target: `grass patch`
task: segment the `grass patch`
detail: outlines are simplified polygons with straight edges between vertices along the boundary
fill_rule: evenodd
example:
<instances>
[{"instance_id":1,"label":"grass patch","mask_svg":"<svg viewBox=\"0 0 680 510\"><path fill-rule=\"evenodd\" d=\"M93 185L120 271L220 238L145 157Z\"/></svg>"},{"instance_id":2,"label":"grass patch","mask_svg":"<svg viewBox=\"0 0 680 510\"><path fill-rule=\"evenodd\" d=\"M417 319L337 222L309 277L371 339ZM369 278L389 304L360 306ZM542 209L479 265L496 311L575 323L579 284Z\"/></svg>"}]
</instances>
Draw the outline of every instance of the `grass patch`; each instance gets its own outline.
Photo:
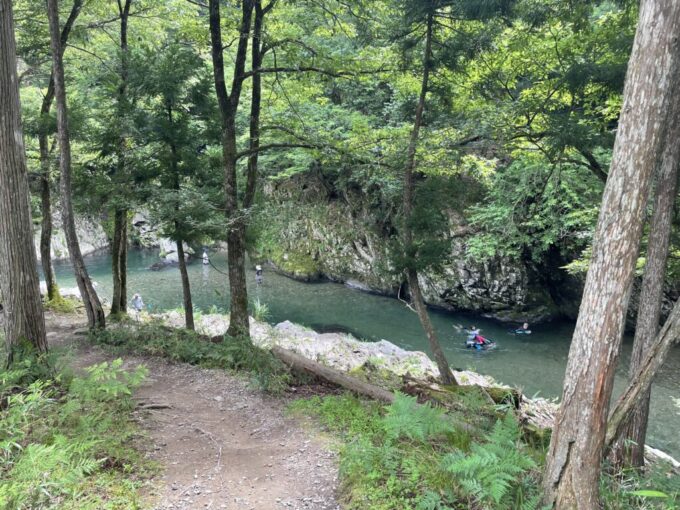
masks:
<instances>
[{"instance_id":1,"label":"grass patch","mask_svg":"<svg viewBox=\"0 0 680 510\"><path fill-rule=\"evenodd\" d=\"M263 390L274 393L280 392L287 388L292 379L290 372L286 366L269 352L254 345L247 337L224 337L223 341L216 343L211 342L192 331L165 327L158 323L132 324L91 333L91 339L95 342L109 347L117 353L131 353L164 357L172 360L201 366L207 368L216 368L239 371L249 374L256 385Z\"/></svg>"},{"instance_id":2,"label":"grass patch","mask_svg":"<svg viewBox=\"0 0 680 510\"><path fill-rule=\"evenodd\" d=\"M130 397L132 390L141 383L146 373L145 367L129 372L122 370L120 360L90 367L84 377L74 377L64 371L55 373L42 362L29 356L12 365L12 370L0 370L0 509L58 508L63 509L141 509L138 489L155 468L133 446L139 436L139 431L130 416L134 406Z\"/></svg>"},{"instance_id":3,"label":"grass patch","mask_svg":"<svg viewBox=\"0 0 680 510\"><path fill-rule=\"evenodd\" d=\"M513 412L502 410L487 403L480 393L452 392L452 399L459 399L461 409L467 408L466 412L454 410L450 415L440 408L417 404L414 398L401 395L389 406L361 400L351 395L329 396L298 400L290 404L289 413L312 417L338 441L342 495L345 510L377 510L540 509L540 479L545 452L544 445L527 444ZM624 483L619 477L603 475L602 496L604 508L619 510L676 509L680 500L680 479L668 477L668 469L660 466L643 476L631 474ZM474 425L474 430L465 430L457 426L463 418Z\"/></svg>"},{"instance_id":4,"label":"grass patch","mask_svg":"<svg viewBox=\"0 0 680 510\"><path fill-rule=\"evenodd\" d=\"M51 311L57 314L76 314L78 307L82 306L81 300L71 297L64 297L57 293L55 297L51 300L45 300L43 304L45 310Z\"/></svg>"}]
</instances>

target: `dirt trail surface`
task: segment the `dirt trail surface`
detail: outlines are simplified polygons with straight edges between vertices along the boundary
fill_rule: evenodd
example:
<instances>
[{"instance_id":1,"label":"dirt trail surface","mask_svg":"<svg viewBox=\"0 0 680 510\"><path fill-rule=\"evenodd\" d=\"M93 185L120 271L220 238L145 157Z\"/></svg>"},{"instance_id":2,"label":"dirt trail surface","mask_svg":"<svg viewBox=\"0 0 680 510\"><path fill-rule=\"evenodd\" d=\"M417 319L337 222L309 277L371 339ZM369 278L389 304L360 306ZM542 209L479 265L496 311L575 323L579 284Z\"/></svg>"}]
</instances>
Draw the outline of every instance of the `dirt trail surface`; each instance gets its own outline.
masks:
<instances>
[{"instance_id":1,"label":"dirt trail surface","mask_svg":"<svg viewBox=\"0 0 680 510\"><path fill-rule=\"evenodd\" d=\"M161 359L128 356L124 360L127 369L144 363L149 369L148 378L134 396L140 402L136 414L151 440L145 447L149 456L161 464L162 471L149 493L150 507L158 510L195 509L306 509L323 510L340 508L335 496L337 487L337 458L321 440L284 415L287 398L273 398L248 387L246 381L222 371L205 369L185 364L173 364ZM59 317L48 317L49 345L77 344L75 365L83 367L113 358L109 354L78 339L73 332L84 325Z\"/></svg>"}]
</instances>

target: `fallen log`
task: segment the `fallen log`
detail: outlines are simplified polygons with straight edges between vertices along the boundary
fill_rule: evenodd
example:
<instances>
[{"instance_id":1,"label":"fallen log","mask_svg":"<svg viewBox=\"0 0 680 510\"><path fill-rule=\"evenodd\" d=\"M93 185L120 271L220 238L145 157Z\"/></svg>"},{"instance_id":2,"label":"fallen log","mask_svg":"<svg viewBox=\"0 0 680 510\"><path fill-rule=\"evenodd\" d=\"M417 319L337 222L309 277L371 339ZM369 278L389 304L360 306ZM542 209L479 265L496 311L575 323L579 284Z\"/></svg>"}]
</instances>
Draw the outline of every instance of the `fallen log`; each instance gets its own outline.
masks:
<instances>
[{"instance_id":1,"label":"fallen log","mask_svg":"<svg viewBox=\"0 0 680 510\"><path fill-rule=\"evenodd\" d=\"M390 403L394 402L394 394L384 389L374 385L345 374L335 369L328 367L304 357L294 352L282 348L278 346L274 346L271 351L278 358L293 369L309 373L354 392L383 402Z\"/></svg>"}]
</instances>

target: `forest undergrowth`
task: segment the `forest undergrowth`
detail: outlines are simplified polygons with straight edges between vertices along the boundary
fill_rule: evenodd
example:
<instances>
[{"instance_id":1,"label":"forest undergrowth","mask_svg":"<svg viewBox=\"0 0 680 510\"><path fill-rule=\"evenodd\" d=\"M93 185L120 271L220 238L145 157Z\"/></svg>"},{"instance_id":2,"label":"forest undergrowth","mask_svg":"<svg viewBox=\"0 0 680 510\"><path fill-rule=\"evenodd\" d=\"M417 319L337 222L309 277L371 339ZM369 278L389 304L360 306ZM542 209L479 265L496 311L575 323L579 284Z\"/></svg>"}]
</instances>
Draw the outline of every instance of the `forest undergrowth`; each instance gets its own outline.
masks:
<instances>
[{"instance_id":1,"label":"forest undergrowth","mask_svg":"<svg viewBox=\"0 0 680 510\"><path fill-rule=\"evenodd\" d=\"M8 370L3 367L0 372L0 510L39 509L130 509L143 508L138 491L158 467L146 459L140 446L143 433L133 418L134 403L131 397L134 389L141 384L147 374L144 366L130 371L122 369L122 359L86 367L84 375L76 375L66 367L66 355L53 353L47 360L26 354Z\"/></svg>"},{"instance_id":2,"label":"forest undergrowth","mask_svg":"<svg viewBox=\"0 0 680 510\"><path fill-rule=\"evenodd\" d=\"M442 409L417 403L415 397L398 394L394 404L387 405L366 401L348 394L297 400L288 407L292 415L310 418L335 438L340 457L340 470L343 502L347 510L371 509L376 510L456 510L460 509L491 510L541 509L540 477L550 437L539 438L525 433L511 410L504 406L492 406L480 399L476 393L460 393L462 411L453 416ZM602 475L601 492L604 508L615 510L675 509L680 507L680 478L670 473L668 466L658 464L643 475L632 472ZM464 431L453 424L462 420L473 426Z\"/></svg>"}]
</instances>

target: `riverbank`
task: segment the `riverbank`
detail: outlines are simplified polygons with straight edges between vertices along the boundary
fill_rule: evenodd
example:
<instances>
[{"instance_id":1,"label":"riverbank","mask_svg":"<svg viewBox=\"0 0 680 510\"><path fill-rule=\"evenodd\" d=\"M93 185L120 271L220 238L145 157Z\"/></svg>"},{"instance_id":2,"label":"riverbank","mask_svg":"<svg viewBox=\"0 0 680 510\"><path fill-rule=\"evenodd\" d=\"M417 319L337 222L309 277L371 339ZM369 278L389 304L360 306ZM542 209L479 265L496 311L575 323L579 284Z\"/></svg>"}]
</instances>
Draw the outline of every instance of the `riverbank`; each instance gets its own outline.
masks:
<instances>
[{"instance_id":1,"label":"riverbank","mask_svg":"<svg viewBox=\"0 0 680 510\"><path fill-rule=\"evenodd\" d=\"M345 333L318 333L309 328L286 321L273 326L265 322L255 320L251 316L251 338L255 345L267 349L277 346L287 349L326 366L370 380L373 373L382 372L377 379L382 383L405 377L416 379L431 384L438 379L439 373L437 366L424 352L405 350L386 340L375 342L363 342ZM453 374L459 385L515 391L520 395L517 412L520 422L537 429L547 430L552 428L559 406L557 399L529 398L517 389L497 381L493 377L468 370L454 370ZM195 318L196 332L210 337L223 336L228 329L229 317L224 314L200 314ZM185 325L182 312L172 311L146 317L151 320L159 320L170 327L181 328ZM660 450L646 446L648 460L652 462L664 460L680 471L680 462ZM391 387L393 391L399 388Z\"/></svg>"}]
</instances>

